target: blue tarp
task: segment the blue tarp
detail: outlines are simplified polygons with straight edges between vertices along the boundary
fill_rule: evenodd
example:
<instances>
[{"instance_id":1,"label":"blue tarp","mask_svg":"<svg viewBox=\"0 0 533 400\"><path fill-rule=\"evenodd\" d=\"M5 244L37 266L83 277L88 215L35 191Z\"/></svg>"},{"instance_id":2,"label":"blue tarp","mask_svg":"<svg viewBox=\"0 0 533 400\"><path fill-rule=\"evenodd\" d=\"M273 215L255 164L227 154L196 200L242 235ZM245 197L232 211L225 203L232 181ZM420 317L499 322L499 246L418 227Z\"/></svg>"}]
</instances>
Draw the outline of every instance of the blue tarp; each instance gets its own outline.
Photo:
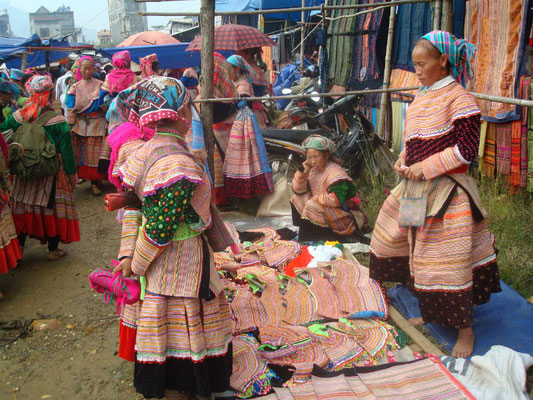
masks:
<instances>
[{"instance_id":1,"label":"blue tarp","mask_svg":"<svg viewBox=\"0 0 533 400\"><path fill-rule=\"evenodd\" d=\"M516 351L533 355L533 306L526 301L522 296L502 281L500 280L502 291L491 295L490 302L474 308L474 322L473 327L475 338L475 342L473 355L483 355L494 345L503 345ZM402 284L388 290L388 295L393 305L407 318L413 318L420 317L417 299ZM424 326L432 337L447 350L451 353L457 337L457 330L434 324L425 324Z\"/></svg>"},{"instance_id":2,"label":"blue tarp","mask_svg":"<svg viewBox=\"0 0 533 400\"><path fill-rule=\"evenodd\" d=\"M21 68L22 58L16 56L27 52L29 47L72 47L67 39L51 39L41 40L38 35L34 34L30 38L6 37L0 37L0 57L6 64L7 68ZM34 67L46 64L46 52L42 51L32 51L27 57L27 67ZM49 61L54 62L60 60L66 57L68 53L64 51L51 51ZM81 46L84 44L75 44Z\"/></svg>"},{"instance_id":3,"label":"blue tarp","mask_svg":"<svg viewBox=\"0 0 533 400\"><path fill-rule=\"evenodd\" d=\"M102 49L101 52L105 57L111 58L114 53L125 50L129 50L132 60L138 64L140 58L153 53L157 54L160 68L164 69L169 68L178 69L199 66L201 63L201 53L196 51L185 51L189 44L190 43L180 43L176 44L152 45L141 46L119 47ZM227 57L234 53L230 51L216 51Z\"/></svg>"},{"instance_id":4,"label":"blue tarp","mask_svg":"<svg viewBox=\"0 0 533 400\"><path fill-rule=\"evenodd\" d=\"M293 7L301 7L302 5L301 0L216 0L215 7L217 11L231 12L232 11L245 11L263 9L261 10L272 9L279 9ZM301 21L301 12L295 12L291 13L265 14L264 17L274 19L290 19L297 22ZM313 6L319 6L323 4L325 0L306 0L305 3L306 7ZM309 18L309 13L306 13L306 18ZM311 13L312 14L318 13L320 11L316 11Z\"/></svg>"}]
</instances>

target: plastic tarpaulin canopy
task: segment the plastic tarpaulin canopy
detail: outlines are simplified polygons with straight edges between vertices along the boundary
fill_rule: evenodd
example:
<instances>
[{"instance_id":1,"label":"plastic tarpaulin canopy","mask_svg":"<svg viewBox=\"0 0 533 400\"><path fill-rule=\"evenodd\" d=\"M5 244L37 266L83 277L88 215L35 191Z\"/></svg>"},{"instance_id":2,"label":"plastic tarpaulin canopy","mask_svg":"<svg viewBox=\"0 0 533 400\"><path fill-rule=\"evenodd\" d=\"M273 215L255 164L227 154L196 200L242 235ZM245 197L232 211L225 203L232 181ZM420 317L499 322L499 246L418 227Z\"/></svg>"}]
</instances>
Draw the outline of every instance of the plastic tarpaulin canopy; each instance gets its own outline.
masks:
<instances>
[{"instance_id":1,"label":"plastic tarpaulin canopy","mask_svg":"<svg viewBox=\"0 0 533 400\"><path fill-rule=\"evenodd\" d=\"M533 324L533 306L516 291L500 280L502 291L491 295L490 302L474 307L474 320L473 327L475 338L474 350L472 355L483 355L494 345L503 345L516 351L533 355L533 332L531 328ZM389 289L387 293L393 305L407 318L421 317L418 305L418 300L411 294L407 288L401 285L397 285L393 288ZM435 324L425 324L424 327L450 354L457 337L457 330Z\"/></svg>"},{"instance_id":2,"label":"plastic tarpaulin canopy","mask_svg":"<svg viewBox=\"0 0 533 400\"><path fill-rule=\"evenodd\" d=\"M159 67L163 69L171 68L178 69L193 67L201 65L201 53L194 51L185 51L189 44L190 43L178 43L176 44L155 45L120 47L102 49L101 51L102 55L111 58L113 54L120 51L127 50L130 52L132 61L139 63L140 58L153 53L157 54L159 62ZM228 57L234 53L230 51L220 51L214 50L226 57Z\"/></svg>"},{"instance_id":3,"label":"plastic tarpaulin canopy","mask_svg":"<svg viewBox=\"0 0 533 400\"><path fill-rule=\"evenodd\" d=\"M261 10L272 9L277 9L295 7L301 7L302 3L301 0L217 0L215 4L215 9L218 11L228 12L233 11L245 11L263 9ZM263 17L273 19L290 19L294 21L301 21L301 12L294 12L290 13L265 14ZM313 6L319 6L323 4L325 0L305 0L306 7ZM313 11L311 15L318 13L320 11ZM306 13L306 18L309 18L309 13Z\"/></svg>"},{"instance_id":4,"label":"plastic tarpaulin canopy","mask_svg":"<svg viewBox=\"0 0 533 400\"><path fill-rule=\"evenodd\" d=\"M34 34L29 38L14 38L0 37L0 57L6 64L7 68L21 68L22 58L16 56L27 52L30 47L58 47L67 48L72 46L67 39L53 39L41 40L38 35ZM33 67L45 65L46 61L45 51L32 51L27 57L27 67ZM65 58L69 52L61 51L51 51L49 61L54 62ZM89 46L82 44L76 44L76 46Z\"/></svg>"}]
</instances>

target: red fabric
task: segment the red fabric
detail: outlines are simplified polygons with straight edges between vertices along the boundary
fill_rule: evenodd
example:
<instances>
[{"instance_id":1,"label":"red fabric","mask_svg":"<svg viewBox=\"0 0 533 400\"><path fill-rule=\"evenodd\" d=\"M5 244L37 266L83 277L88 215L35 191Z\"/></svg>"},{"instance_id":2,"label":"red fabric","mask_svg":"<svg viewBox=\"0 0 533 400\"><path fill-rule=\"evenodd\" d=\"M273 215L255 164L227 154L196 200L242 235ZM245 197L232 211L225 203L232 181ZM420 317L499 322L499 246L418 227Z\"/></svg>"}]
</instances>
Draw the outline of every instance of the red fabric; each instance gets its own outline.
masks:
<instances>
[{"instance_id":1,"label":"red fabric","mask_svg":"<svg viewBox=\"0 0 533 400\"><path fill-rule=\"evenodd\" d=\"M2 249L0 249L0 274L8 273L12 269L16 267L18 262L22 257L21 249L17 238L15 238L9 242L9 244Z\"/></svg>"},{"instance_id":2,"label":"red fabric","mask_svg":"<svg viewBox=\"0 0 533 400\"><path fill-rule=\"evenodd\" d=\"M137 329L129 327L125 325L121 321L119 325L119 346L118 355L123 359L131 362L135 362L135 346Z\"/></svg>"},{"instance_id":3,"label":"red fabric","mask_svg":"<svg viewBox=\"0 0 533 400\"><path fill-rule=\"evenodd\" d=\"M285 274L291 277L295 277L295 270L298 269L306 268L308 264L312 261L314 257L310 254L307 247L303 247L299 255L292 260L285 268Z\"/></svg>"},{"instance_id":4,"label":"red fabric","mask_svg":"<svg viewBox=\"0 0 533 400\"><path fill-rule=\"evenodd\" d=\"M218 205L223 205L227 204L227 198L226 193L223 187L221 188L215 188L215 204Z\"/></svg>"},{"instance_id":5,"label":"red fabric","mask_svg":"<svg viewBox=\"0 0 533 400\"><path fill-rule=\"evenodd\" d=\"M89 180L104 180L108 179L106 174L98 173L97 168L98 167L90 167L86 165L81 165L83 166L78 167L78 178Z\"/></svg>"},{"instance_id":6,"label":"red fabric","mask_svg":"<svg viewBox=\"0 0 533 400\"><path fill-rule=\"evenodd\" d=\"M60 219L50 215L45 215L30 213L26 213L24 214L14 214L13 217L17 233L25 233L29 236L41 240L41 242L45 242L49 238L59 235L61 243L66 244L80 241L80 233L78 220L74 220Z\"/></svg>"}]
</instances>

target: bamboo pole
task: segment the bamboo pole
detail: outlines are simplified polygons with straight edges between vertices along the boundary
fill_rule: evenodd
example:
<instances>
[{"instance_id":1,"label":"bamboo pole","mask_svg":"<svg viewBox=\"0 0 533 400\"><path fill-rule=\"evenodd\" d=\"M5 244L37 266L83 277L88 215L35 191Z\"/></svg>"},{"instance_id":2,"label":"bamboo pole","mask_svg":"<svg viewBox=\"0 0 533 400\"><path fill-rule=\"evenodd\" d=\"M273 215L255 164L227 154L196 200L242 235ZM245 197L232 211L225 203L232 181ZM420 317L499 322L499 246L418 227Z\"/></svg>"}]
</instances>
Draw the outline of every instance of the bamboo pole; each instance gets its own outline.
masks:
<instances>
[{"instance_id":1,"label":"bamboo pole","mask_svg":"<svg viewBox=\"0 0 533 400\"><path fill-rule=\"evenodd\" d=\"M393 49L394 33L396 13L396 7L391 7L390 9L389 24L387 40L385 62L383 78L383 88L386 89L390 87L392 53ZM383 92L381 98L381 104L377 131L379 136L385 140L389 145L391 138L390 131L385 132L385 128L386 114L388 111L390 96L388 92Z\"/></svg>"},{"instance_id":2,"label":"bamboo pole","mask_svg":"<svg viewBox=\"0 0 533 400\"><path fill-rule=\"evenodd\" d=\"M21 66L21 70L24 71L26 70L27 66L27 58L28 54L26 51L22 56Z\"/></svg>"},{"instance_id":3,"label":"bamboo pole","mask_svg":"<svg viewBox=\"0 0 533 400\"><path fill-rule=\"evenodd\" d=\"M201 55L201 98L208 99L212 100L213 96L214 57L214 22L215 0L202 0L201 5L200 28L202 44ZM206 147L208 158L208 165L212 175L215 171L214 166L214 147L213 118L213 102L207 102L201 105L200 114L203 127Z\"/></svg>"},{"instance_id":4,"label":"bamboo pole","mask_svg":"<svg viewBox=\"0 0 533 400\"><path fill-rule=\"evenodd\" d=\"M438 30L440 29L441 9L441 2L440 0L436 0L433 4L433 30Z\"/></svg>"},{"instance_id":5,"label":"bamboo pole","mask_svg":"<svg viewBox=\"0 0 533 400\"><path fill-rule=\"evenodd\" d=\"M274 9L251 10L243 11L215 11L215 16L234 15L245 15L268 14L288 13L306 11L318 11L323 8L320 6L308 6L303 8L301 7ZM368 8L372 8L381 7L385 5L390 6L397 6L406 4L425 3L429 3L434 0L394 0L371 4L358 4L350 5L328 6L323 7L327 10L336 10ZM141 16L161 16L165 17L182 16L200 16L202 13L194 12L138 12L137 14ZM157 2L160 0L144 0L141 2Z\"/></svg>"},{"instance_id":6,"label":"bamboo pole","mask_svg":"<svg viewBox=\"0 0 533 400\"><path fill-rule=\"evenodd\" d=\"M301 98L301 99L317 97L341 97L349 95L363 95L377 93L396 93L408 96L411 94L401 92L404 92L418 90L421 86L414 86L412 87L393 88L381 89L370 89L354 91L349 91L333 93L320 93L305 95L270 96L266 97L247 97L219 98L203 99L194 100L195 103L217 102L240 101L238 100L260 101L267 100L290 99ZM471 92L472 95L481 100L484 100L527 107L533 107L533 100L529 100L491 95Z\"/></svg>"},{"instance_id":7,"label":"bamboo pole","mask_svg":"<svg viewBox=\"0 0 533 400\"><path fill-rule=\"evenodd\" d=\"M448 32L452 32L453 28L453 0L443 0L442 3L441 29Z\"/></svg>"},{"instance_id":8,"label":"bamboo pole","mask_svg":"<svg viewBox=\"0 0 533 400\"><path fill-rule=\"evenodd\" d=\"M304 67L304 53L305 31L305 13L304 9L301 13L301 28L300 33L301 37L300 44L300 69L303 75ZM305 0L301 0L302 9L306 8L305 7Z\"/></svg>"}]
</instances>

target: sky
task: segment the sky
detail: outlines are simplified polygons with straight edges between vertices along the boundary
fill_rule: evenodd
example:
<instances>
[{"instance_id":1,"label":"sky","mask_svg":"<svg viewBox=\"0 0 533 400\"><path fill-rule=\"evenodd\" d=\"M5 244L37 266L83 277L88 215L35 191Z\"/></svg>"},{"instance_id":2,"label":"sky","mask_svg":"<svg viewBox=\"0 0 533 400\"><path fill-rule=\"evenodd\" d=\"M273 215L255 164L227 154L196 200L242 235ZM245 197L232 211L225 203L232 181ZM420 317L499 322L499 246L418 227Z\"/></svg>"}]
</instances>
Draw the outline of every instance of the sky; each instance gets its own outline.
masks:
<instances>
[{"instance_id":1,"label":"sky","mask_svg":"<svg viewBox=\"0 0 533 400\"><path fill-rule=\"evenodd\" d=\"M107 4L107 0L26 0L22 1L18 0L0 0L0 8L6 8L10 16L10 22L14 36L28 37L30 33L29 30L29 12L35 12L42 4L51 11L58 9L62 5L69 6L74 13L75 26L83 29L86 40L91 41L96 41L96 34L98 31L109 27ZM188 1L174 1L155 3L147 3L147 11L160 12L199 11L200 7L200 0L190 0ZM148 24L149 30L152 26L159 25L165 25L170 17L148 17Z\"/></svg>"}]
</instances>

